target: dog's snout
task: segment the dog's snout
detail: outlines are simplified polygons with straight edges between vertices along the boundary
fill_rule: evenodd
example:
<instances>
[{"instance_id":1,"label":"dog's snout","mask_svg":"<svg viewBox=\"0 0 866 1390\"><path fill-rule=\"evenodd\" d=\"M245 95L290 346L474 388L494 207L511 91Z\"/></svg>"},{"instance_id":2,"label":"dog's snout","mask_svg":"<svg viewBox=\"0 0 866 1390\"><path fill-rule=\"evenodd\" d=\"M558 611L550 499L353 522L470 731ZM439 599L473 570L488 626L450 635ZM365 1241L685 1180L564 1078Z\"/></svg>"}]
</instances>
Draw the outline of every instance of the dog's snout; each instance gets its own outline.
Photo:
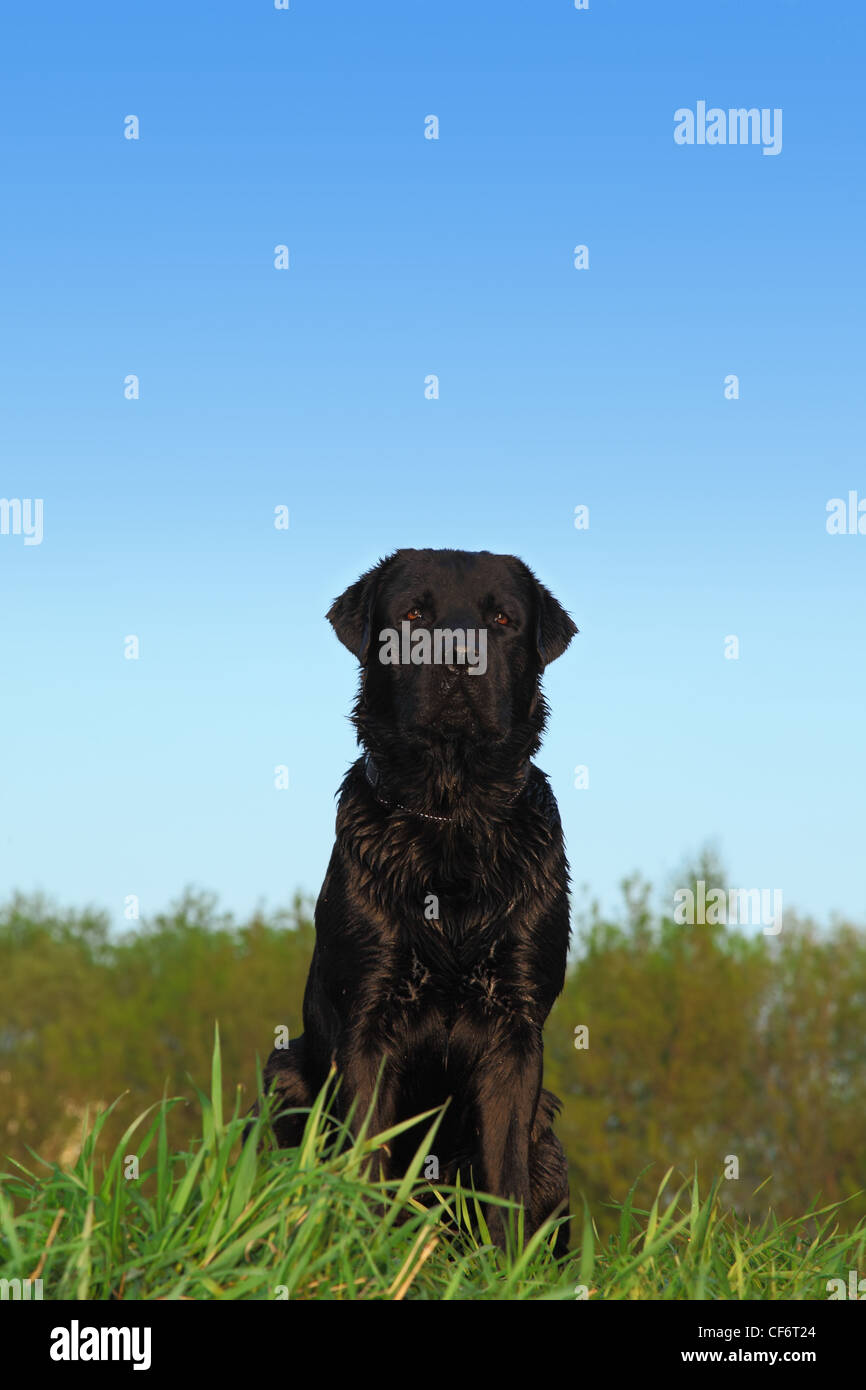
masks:
<instances>
[{"instance_id":1,"label":"dog's snout","mask_svg":"<svg viewBox=\"0 0 866 1390\"><path fill-rule=\"evenodd\" d=\"M465 612L452 614L443 625L443 642L442 647L444 664L464 666L469 655L476 649L476 629L472 628L472 615Z\"/></svg>"}]
</instances>

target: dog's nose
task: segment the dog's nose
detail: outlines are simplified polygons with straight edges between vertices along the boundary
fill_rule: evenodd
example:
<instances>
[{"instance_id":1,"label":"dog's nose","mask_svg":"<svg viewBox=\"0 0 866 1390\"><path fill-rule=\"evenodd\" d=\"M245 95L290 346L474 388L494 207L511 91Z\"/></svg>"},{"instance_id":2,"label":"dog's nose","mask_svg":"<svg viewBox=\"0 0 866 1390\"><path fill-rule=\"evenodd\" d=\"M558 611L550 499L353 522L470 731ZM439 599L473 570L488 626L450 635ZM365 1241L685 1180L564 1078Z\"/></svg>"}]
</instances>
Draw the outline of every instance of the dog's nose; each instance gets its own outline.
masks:
<instances>
[{"instance_id":1,"label":"dog's nose","mask_svg":"<svg viewBox=\"0 0 866 1390\"><path fill-rule=\"evenodd\" d=\"M443 630L451 634L450 642L443 642L443 651L446 665L462 665L466 663L468 647L471 645L470 630L472 615L465 613L454 613L442 625Z\"/></svg>"}]
</instances>

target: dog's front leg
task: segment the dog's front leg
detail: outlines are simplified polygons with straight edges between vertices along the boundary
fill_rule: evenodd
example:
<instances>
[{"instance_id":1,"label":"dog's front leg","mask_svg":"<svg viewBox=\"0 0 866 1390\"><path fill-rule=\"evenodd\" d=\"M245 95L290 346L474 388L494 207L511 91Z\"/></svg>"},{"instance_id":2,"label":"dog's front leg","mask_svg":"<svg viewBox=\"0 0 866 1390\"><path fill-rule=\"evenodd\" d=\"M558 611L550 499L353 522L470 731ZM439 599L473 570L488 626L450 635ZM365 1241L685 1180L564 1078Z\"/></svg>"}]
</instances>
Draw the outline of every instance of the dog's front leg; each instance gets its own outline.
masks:
<instances>
[{"instance_id":1,"label":"dog's front leg","mask_svg":"<svg viewBox=\"0 0 866 1390\"><path fill-rule=\"evenodd\" d=\"M530 1136L541 1087L542 1073L542 1048L533 1042L500 1037L498 1043L482 1061L476 1079L476 1096L484 1188L492 1195L523 1204L525 1237L531 1234L530 1171ZM504 1249L507 1214L501 1207L488 1206L486 1215L491 1238Z\"/></svg>"},{"instance_id":2,"label":"dog's front leg","mask_svg":"<svg viewBox=\"0 0 866 1390\"><path fill-rule=\"evenodd\" d=\"M357 1140L366 1121L366 1138L371 1137L381 1133L394 1123L396 1114L396 1089L393 1071L383 1050L360 1044L356 1036L347 1046L338 1051L337 1066L343 1078L344 1109L347 1113L352 1106L351 1125L352 1132ZM373 1176L383 1180L390 1175L390 1152L384 1144L377 1150L373 1167Z\"/></svg>"}]
</instances>

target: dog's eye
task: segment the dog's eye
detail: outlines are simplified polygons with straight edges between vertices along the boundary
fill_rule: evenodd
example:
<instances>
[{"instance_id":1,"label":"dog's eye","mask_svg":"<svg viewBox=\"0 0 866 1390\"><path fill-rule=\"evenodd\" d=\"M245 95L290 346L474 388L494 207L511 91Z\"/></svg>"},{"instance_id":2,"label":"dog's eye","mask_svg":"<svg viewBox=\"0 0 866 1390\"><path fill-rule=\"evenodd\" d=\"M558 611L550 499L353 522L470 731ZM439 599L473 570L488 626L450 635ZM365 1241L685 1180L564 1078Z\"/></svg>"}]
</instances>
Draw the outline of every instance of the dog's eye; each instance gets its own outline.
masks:
<instances>
[{"instance_id":1,"label":"dog's eye","mask_svg":"<svg viewBox=\"0 0 866 1390\"><path fill-rule=\"evenodd\" d=\"M509 624L510 620L507 614L501 611L500 611L495 614L494 621L498 624L504 626Z\"/></svg>"},{"instance_id":2,"label":"dog's eye","mask_svg":"<svg viewBox=\"0 0 866 1390\"><path fill-rule=\"evenodd\" d=\"M410 621L410 622L419 620L422 616L421 610L415 608L411 608L405 615L406 620Z\"/></svg>"}]
</instances>

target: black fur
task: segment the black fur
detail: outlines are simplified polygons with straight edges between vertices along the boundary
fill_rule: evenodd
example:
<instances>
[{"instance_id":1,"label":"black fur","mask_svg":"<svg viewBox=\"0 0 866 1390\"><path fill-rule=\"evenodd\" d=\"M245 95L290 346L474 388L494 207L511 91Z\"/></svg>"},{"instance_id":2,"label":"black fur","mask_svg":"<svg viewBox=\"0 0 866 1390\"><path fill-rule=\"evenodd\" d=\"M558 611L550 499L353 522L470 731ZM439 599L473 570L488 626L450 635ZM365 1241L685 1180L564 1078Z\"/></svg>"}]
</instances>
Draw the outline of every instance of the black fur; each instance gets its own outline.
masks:
<instances>
[{"instance_id":1,"label":"black fur","mask_svg":"<svg viewBox=\"0 0 866 1390\"><path fill-rule=\"evenodd\" d=\"M568 1211L566 1158L551 1126L559 1102L542 1087L542 1027L563 985L569 936L568 873L557 806L544 774L531 764L548 714L538 681L544 666L563 652L578 629L523 562L509 556L448 550L400 550L368 571L334 603L328 615L339 638L361 661L361 683L353 718L365 753L343 779L336 821L336 842L316 909L316 944L304 997L304 1035L269 1056L264 1078L286 1106L310 1106L334 1062L342 1080L336 1104L342 1114L356 1100L356 1127L371 1104L380 1063L386 1060L371 1122L372 1133L452 1098L434 1143L442 1182L472 1178L479 1189L524 1202L527 1234L549 1215ZM472 676L464 665L385 665L379 660L380 632L400 625L413 610L412 628L486 629L488 671ZM383 1175L399 1175L422 1136L418 1128L380 1152ZM280 1146L298 1144L304 1117L285 1117L274 1124ZM504 1227L497 1208L486 1213L494 1240L504 1243ZM567 1249L567 1226L562 1226L556 1249Z\"/></svg>"}]
</instances>

